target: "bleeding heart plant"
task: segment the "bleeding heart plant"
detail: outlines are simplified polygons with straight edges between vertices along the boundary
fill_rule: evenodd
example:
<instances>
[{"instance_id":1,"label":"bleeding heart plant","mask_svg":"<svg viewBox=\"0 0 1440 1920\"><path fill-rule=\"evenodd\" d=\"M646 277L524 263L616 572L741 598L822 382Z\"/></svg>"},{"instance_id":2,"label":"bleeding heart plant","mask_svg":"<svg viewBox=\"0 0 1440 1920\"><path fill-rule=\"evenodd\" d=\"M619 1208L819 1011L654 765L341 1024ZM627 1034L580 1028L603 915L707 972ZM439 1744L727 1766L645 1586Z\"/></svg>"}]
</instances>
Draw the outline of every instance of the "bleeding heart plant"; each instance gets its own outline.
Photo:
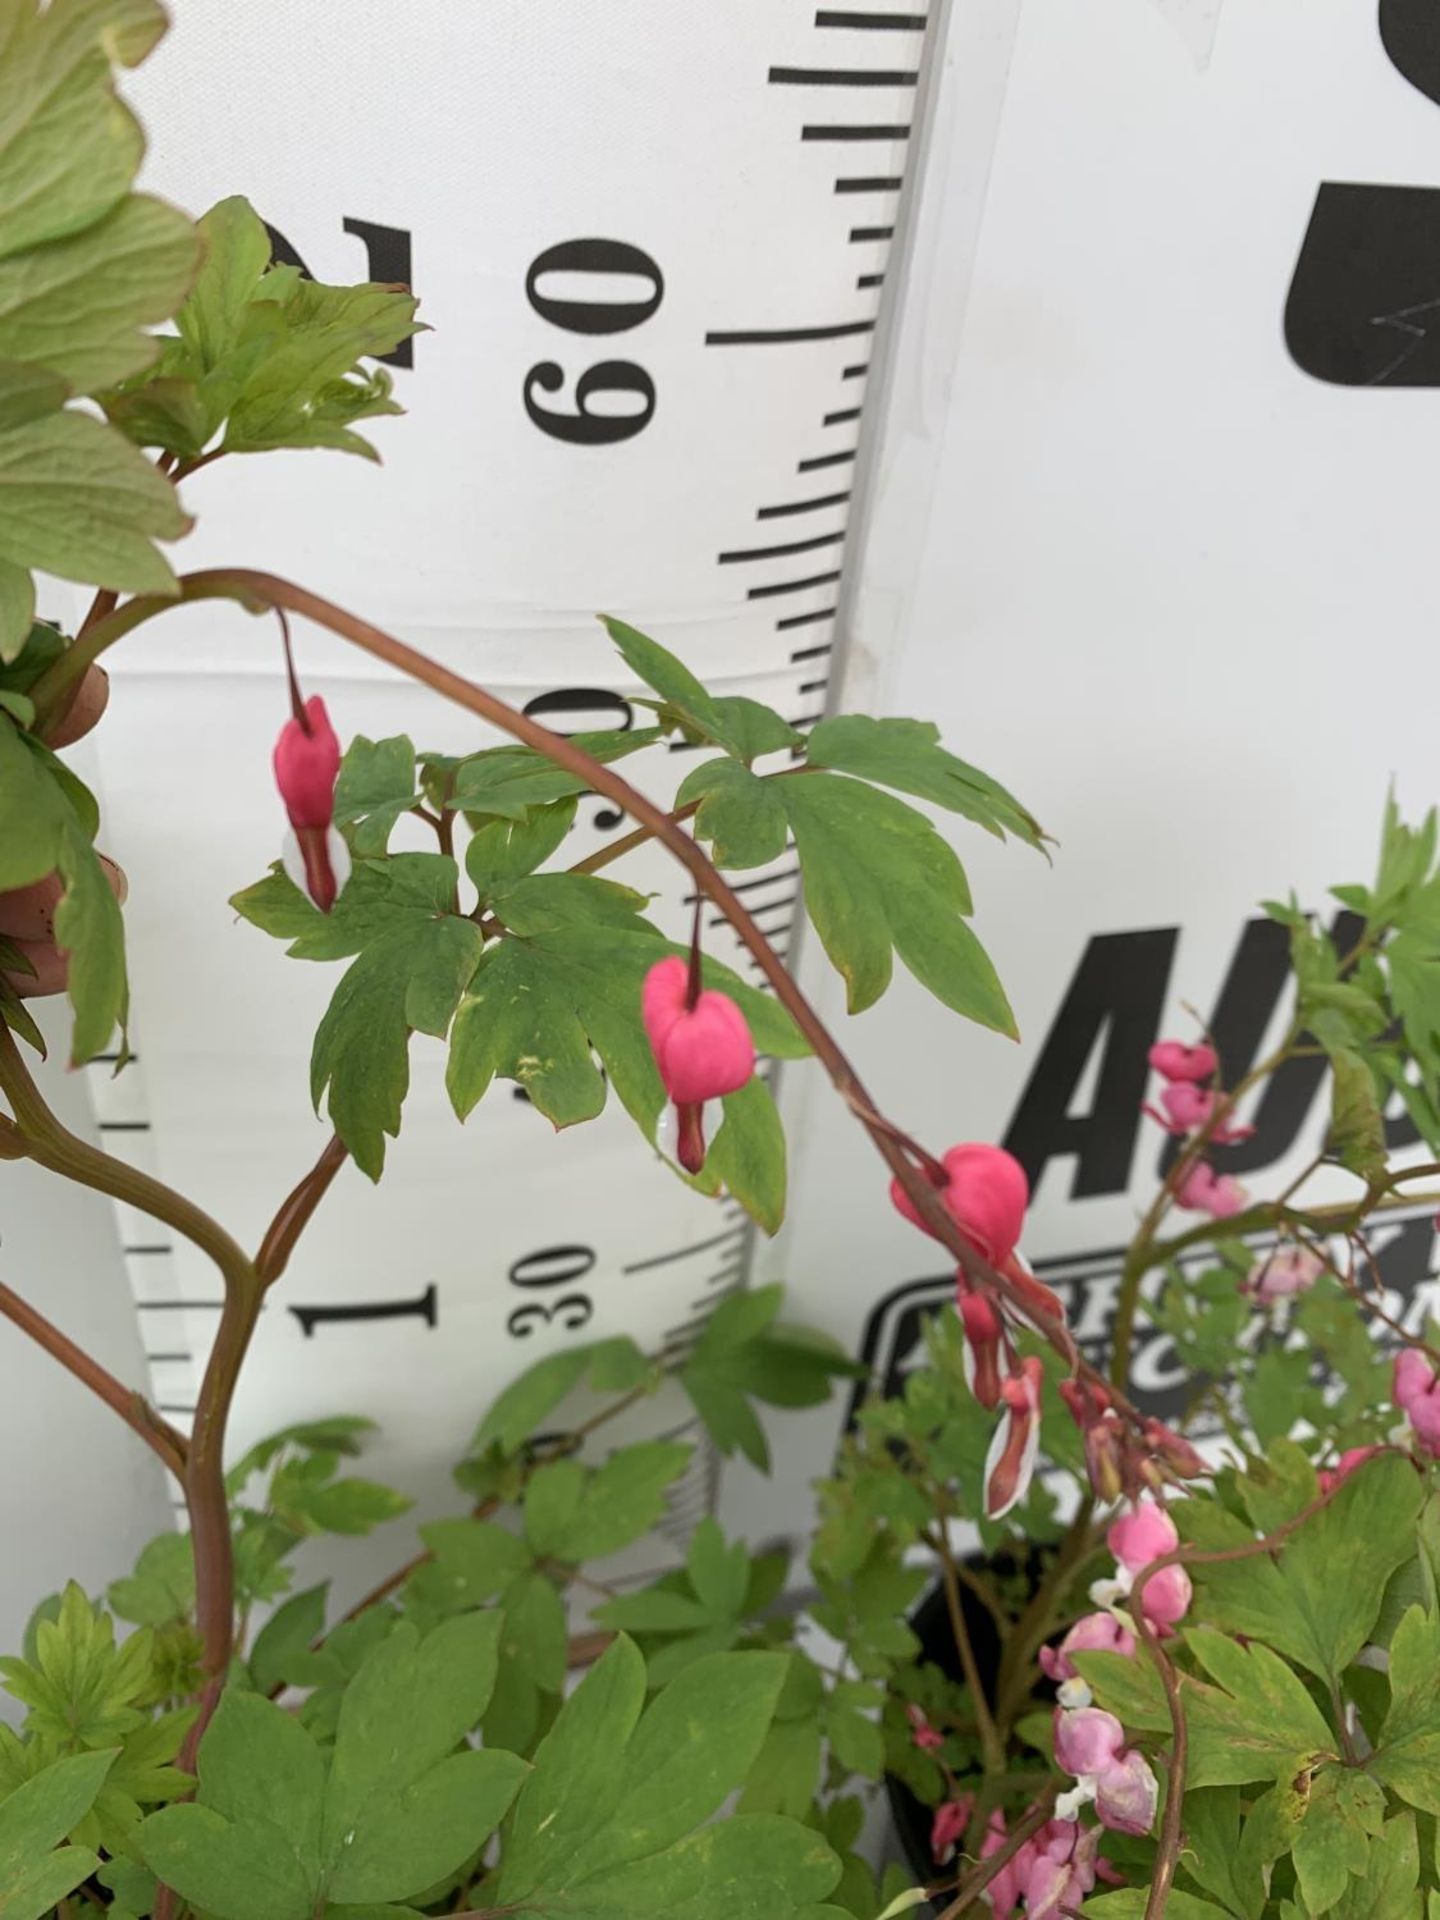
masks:
<instances>
[{"instance_id":1,"label":"bleeding heart plant","mask_svg":"<svg viewBox=\"0 0 1440 1920\"><path fill-rule=\"evenodd\" d=\"M1274 1051L1254 1060L1233 1033L1157 1039L1148 1056L1165 1144L1154 1198L1082 1314L1072 1281L1048 1271L1021 1160L983 1140L933 1154L884 1115L725 877L794 851L815 932L858 1014L882 994L896 953L940 1004L1006 1036L1016 1029L1002 986L971 928L970 888L949 839L899 792L1037 848L1045 836L1021 803L914 720L829 715L802 734L760 703L711 694L671 652L618 619L604 622L627 684L646 685L655 726L570 740L321 597L267 573L218 567L177 578L159 547L191 526L178 489L215 461L282 447L371 452L355 424L398 412L380 359L418 328L408 289L323 287L282 262L247 202L224 200L199 222L130 190L140 147L112 68L143 59L165 26L154 0L18 0L0 7L0 462L16 480L0 569L0 1161L27 1161L164 1223L219 1272L216 1338L188 1432L1 1284L0 1312L105 1402L175 1477L190 1529L152 1541L99 1602L75 1584L43 1601L0 1678L25 1715L0 1731L0 1916L131 1920L609 1920L670 1912L691 1920L888 1920L918 1905L1009 1920L1418 1920L1440 1908L1440 1364L1424 1293L1393 1286L1386 1246L1430 1251L1440 1148L1440 877L1435 814L1414 830L1388 806L1375 884L1336 888L1352 928L1340 941L1294 902L1266 908L1290 939L1294 1003ZM291 1592L302 1543L394 1520L407 1499L346 1469L369 1423L336 1414L227 1457L227 1420L261 1312L346 1160L375 1180L401 1124L412 1049L437 1043L457 1120L507 1078L556 1130L595 1119L613 1089L651 1158L775 1232L785 1209L785 1134L759 1061L814 1057L874 1145L876 1215L940 1270L936 1311L911 1318L903 1379L876 1382L825 1338L783 1326L778 1287L742 1292L655 1354L622 1335L579 1344L571 1327L486 1412L456 1473L465 1510L421 1527L421 1549L359 1604L337 1613L325 1583ZM200 599L246 614L290 704L271 761L293 842L234 908L306 961L346 963L311 1057L325 1140L252 1254L189 1198L64 1129L25 1060L45 1044L28 1002L68 992L73 1062L125 1051L124 882L96 851L99 806L57 754L103 715L103 657L137 627ZM608 1563L667 1518L697 1447L770 1463L756 1406L815 1407L843 1377L858 1397L820 1497L808 1595L785 1600L789 1552L754 1552L706 1518L645 1585ZM357 737L298 683L287 618L309 619L466 711L476 739L460 756ZM1305 1164L1268 1168L1256 1128L1297 1072L1331 1077L1329 1124ZM652 840L685 867L698 907L687 940L599 870ZM912 1799L914 1876L860 1857L863 1798L886 1776ZM582 793L602 794L635 830L565 866L562 852ZM607 1423L663 1391L689 1407L668 1438L608 1446ZM35 617L35 569L97 590L73 635ZM658 801L614 768L636 753L664 780L671 735L706 756ZM765 992L702 952L700 905L734 931ZM257 741L255 807L275 804ZM392 850L399 820L426 842Z\"/></svg>"}]
</instances>

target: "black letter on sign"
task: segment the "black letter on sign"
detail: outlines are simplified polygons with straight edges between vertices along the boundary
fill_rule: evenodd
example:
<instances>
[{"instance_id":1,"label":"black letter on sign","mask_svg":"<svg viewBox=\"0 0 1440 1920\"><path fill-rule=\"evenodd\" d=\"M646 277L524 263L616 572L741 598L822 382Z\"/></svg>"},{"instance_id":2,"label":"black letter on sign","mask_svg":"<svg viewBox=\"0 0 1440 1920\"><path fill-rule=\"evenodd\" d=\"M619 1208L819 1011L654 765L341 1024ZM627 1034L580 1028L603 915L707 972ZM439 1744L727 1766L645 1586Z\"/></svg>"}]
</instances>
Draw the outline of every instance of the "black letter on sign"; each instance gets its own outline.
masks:
<instances>
[{"instance_id":1,"label":"black letter on sign","mask_svg":"<svg viewBox=\"0 0 1440 1920\"><path fill-rule=\"evenodd\" d=\"M436 1328L438 1319L437 1290L433 1282L422 1294L410 1300L342 1306L303 1307L294 1305L288 1309L298 1319L305 1337L312 1337L318 1325L333 1322L369 1321L418 1315L429 1328Z\"/></svg>"},{"instance_id":2,"label":"black letter on sign","mask_svg":"<svg viewBox=\"0 0 1440 1920\"><path fill-rule=\"evenodd\" d=\"M1020 1160L1034 1190L1049 1159L1072 1153L1078 1157L1070 1198L1124 1191L1128 1185L1149 1066L1146 1058L1162 1019L1178 928L1160 928L1091 938L1002 1144ZM1104 1046L1092 1111L1071 1116L1069 1106L1095 1046Z\"/></svg>"},{"instance_id":3,"label":"black letter on sign","mask_svg":"<svg viewBox=\"0 0 1440 1920\"><path fill-rule=\"evenodd\" d=\"M1440 104L1440 41L1437 37L1433 0L1379 0L1379 30L1386 53L1399 72L1426 96Z\"/></svg>"},{"instance_id":4,"label":"black letter on sign","mask_svg":"<svg viewBox=\"0 0 1440 1920\"><path fill-rule=\"evenodd\" d=\"M1210 1023L1226 1083L1233 1085L1256 1064L1281 1000L1291 981L1288 930L1268 918L1247 922L1222 987ZM1240 1175L1273 1165L1289 1151L1305 1125L1329 1068L1323 1057L1289 1061L1266 1081L1251 1119L1257 1131L1248 1141L1213 1151L1210 1157L1217 1168ZM1343 955L1354 943L1362 923L1357 915L1341 912L1330 929L1338 950ZM1158 1169L1162 1178L1177 1151L1173 1139L1162 1150Z\"/></svg>"},{"instance_id":5,"label":"black letter on sign","mask_svg":"<svg viewBox=\"0 0 1440 1920\"><path fill-rule=\"evenodd\" d=\"M407 231L354 218L345 218L342 223L344 231L360 239L366 248L369 278L373 281L412 289L413 276L411 234ZM387 364L410 369L414 365L413 339L407 339L379 358Z\"/></svg>"},{"instance_id":6,"label":"black letter on sign","mask_svg":"<svg viewBox=\"0 0 1440 1920\"><path fill-rule=\"evenodd\" d=\"M1434 264L1440 253L1440 189L1419 187L1323 182L1319 189L1289 293L1285 313L1285 340L1291 356L1303 370L1324 382L1355 387L1440 387L1440 300Z\"/></svg>"}]
</instances>

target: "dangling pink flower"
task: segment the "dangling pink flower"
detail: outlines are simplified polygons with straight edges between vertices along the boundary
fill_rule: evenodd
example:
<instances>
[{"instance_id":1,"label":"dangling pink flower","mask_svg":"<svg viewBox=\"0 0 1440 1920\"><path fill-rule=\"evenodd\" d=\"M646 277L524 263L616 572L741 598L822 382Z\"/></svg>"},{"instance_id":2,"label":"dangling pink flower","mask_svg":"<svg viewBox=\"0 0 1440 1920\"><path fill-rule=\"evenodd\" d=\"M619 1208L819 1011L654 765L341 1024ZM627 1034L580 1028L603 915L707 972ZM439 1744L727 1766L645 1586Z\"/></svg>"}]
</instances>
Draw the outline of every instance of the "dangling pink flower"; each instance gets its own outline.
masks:
<instances>
[{"instance_id":1,"label":"dangling pink flower","mask_svg":"<svg viewBox=\"0 0 1440 1920\"><path fill-rule=\"evenodd\" d=\"M1241 1291L1259 1303L1266 1304L1307 1292L1325 1270L1325 1263L1318 1254L1298 1246L1285 1246L1277 1249L1255 1265L1241 1286Z\"/></svg>"},{"instance_id":2,"label":"dangling pink flower","mask_svg":"<svg viewBox=\"0 0 1440 1920\"><path fill-rule=\"evenodd\" d=\"M329 912L350 874L348 846L333 826L334 792L342 755L322 698L317 694L301 704L292 683L294 712L279 734L272 756L274 775L292 828L284 850L284 869L322 912Z\"/></svg>"},{"instance_id":3,"label":"dangling pink flower","mask_svg":"<svg viewBox=\"0 0 1440 1920\"><path fill-rule=\"evenodd\" d=\"M1135 1638L1113 1614L1101 1611L1085 1616L1071 1627L1058 1647L1041 1647L1038 1658L1042 1669L1051 1680L1058 1684L1076 1679L1079 1673L1070 1656L1077 1652L1104 1651L1133 1656L1136 1645Z\"/></svg>"},{"instance_id":4,"label":"dangling pink flower","mask_svg":"<svg viewBox=\"0 0 1440 1920\"><path fill-rule=\"evenodd\" d=\"M963 1363L968 1386L979 1404L992 1411L1000 1402L1002 1387L1001 1367L1002 1329L1000 1319L992 1300L985 1294L969 1288L962 1274L959 1284L957 1306L964 1332Z\"/></svg>"},{"instance_id":5,"label":"dangling pink flower","mask_svg":"<svg viewBox=\"0 0 1440 1920\"><path fill-rule=\"evenodd\" d=\"M699 965L689 965L678 956L667 956L648 971L642 994L642 1017L663 1084L676 1107L680 1125L677 1157L687 1172L698 1173L707 1153L703 1129L703 1103L739 1090L749 1079L755 1067L755 1047L743 1014L734 1001L720 991L699 988Z\"/></svg>"},{"instance_id":6,"label":"dangling pink flower","mask_svg":"<svg viewBox=\"0 0 1440 1920\"><path fill-rule=\"evenodd\" d=\"M1440 1456L1440 1377L1424 1353L1415 1348L1405 1348L1395 1358L1393 1376L1393 1398L1397 1406L1407 1415L1422 1449L1431 1455Z\"/></svg>"},{"instance_id":7,"label":"dangling pink flower","mask_svg":"<svg viewBox=\"0 0 1440 1920\"><path fill-rule=\"evenodd\" d=\"M1025 1877L1026 1920L1061 1920L1078 1912L1083 1899L1095 1886L1099 1830L1082 1831L1076 1821L1054 1820L1041 1832Z\"/></svg>"},{"instance_id":8,"label":"dangling pink flower","mask_svg":"<svg viewBox=\"0 0 1440 1920\"><path fill-rule=\"evenodd\" d=\"M1175 1041L1162 1041L1151 1047L1148 1056L1150 1066L1169 1082L1200 1082L1210 1079L1218 1069L1218 1055L1208 1043L1191 1046Z\"/></svg>"},{"instance_id":9,"label":"dangling pink flower","mask_svg":"<svg viewBox=\"0 0 1440 1920\"><path fill-rule=\"evenodd\" d=\"M1175 1198L1181 1206L1205 1213L1216 1219L1229 1218L1240 1212L1248 1202L1249 1192L1231 1175L1218 1175L1205 1161L1199 1161L1187 1174L1176 1190Z\"/></svg>"},{"instance_id":10,"label":"dangling pink flower","mask_svg":"<svg viewBox=\"0 0 1440 1920\"><path fill-rule=\"evenodd\" d=\"M1137 1749L1129 1749L1101 1769L1096 1781L1095 1811L1103 1825L1111 1831L1138 1836L1149 1833L1153 1828L1158 1802L1158 1781L1148 1762Z\"/></svg>"},{"instance_id":11,"label":"dangling pink flower","mask_svg":"<svg viewBox=\"0 0 1440 1920\"><path fill-rule=\"evenodd\" d=\"M1168 1084L1158 1096L1171 1132L1185 1134L1195 1130L1210 1120L1216 1101L1216 1094L1189 1080L1179 1080Z\"/></svg>"},{"instance_id":12,"label":"dangling pink flower","mask_svg":"<svg viewBox=\"0 0 1440 1920\"><path fill-rule=\"evenodd\" d=\"M921 1751L930 1752L938 1751L944 1745L944 1735L930 1724L923 1710L913 1702L907 1705L906 1714L912 1730L912 1744Z\"/></svg>"},{"instance_id":13,"label":"dangling pink flower","mask_svg":"<svg viewBox=\"0 0 1440 1920\"><path fill-rule=\"evenodd\" d=\"M994 1920L1010 1920L1024 1889L1020 1875L1029 1863L1029 1842L996 1873L981 1894L990 1906ZM997 1808L992 1811L980 1853L981 1861L991 1857L1005 1845L1008 1836L1003 1811Z\"/></svg>"},{"instance_id":14,"label":"dangling pink flower","mask_svg":"<svg viewBox=\"0 0 1440 1920\"><path fill-rule=\"evenodd\" d=\"M1141 1603L1143 1614L1162 1639L1166 1638L1188 1611L1193 1598L1193 1584L1184 1567L1176 1564L1161 1569L1144 1582Z\"/></svg>"},{"instance_id":15,"label":"dangling pink flower","mask_svg":"<svg viewBox=\"0 0 1440 1920\"><path fill-rule=\"evenodd\" d=\"M1124 1727L1114 1715L1100 1708L1092 1706L1068 1712L1057 1709L1054 1716L1054 1749L1056 1764L1062 1771L1078 1777L1098 1774L1123 1751L1125 1744Z\"/></svg>"},{"instance_id":16,"label":"dangling pink flower","mask_svg":"<svg viewBox=\"0 0 1440 1920\"><path fill-rule=\"evenodd\" d=\"M974 1806L974 1793L964 1793L956 1799L944 1802L936 1808L932 1823L931 1838L932 1857L937 1865L943 1864L963 1838L968 1827Z\"/></svg>"},{"instance_id":17,"label":"dangling pink flower","mask_svg":"<svg viewBox=\"0 0 1440 1920\"><path fill-rule=\"evenodd\" d=\"M949 1149L941 1158L949 1179L938 1196L971 1246L991 1266L1000 1267L1011 1257L1021 1237L1029 1194L1025 1171L1009 1152L986 1143L965 1143ZM929 1232L905 1189L895 1179L890 1188L892 1202L907 1220Z\"/></svg>"},{"instance_id":18,"label":"dangling pink flower","mask_svg":"<svg viewBox=\"0 0 1440 1920\"><path fill-rule=\"evenodd\" d=\"M1038 1453L1043 1368L1039 1359L1031 1355L1022 1362L1020 1372L1007 1378L1000 1389L1004 1412L991 1443L984 1468L985 1512L990 1520L1001 1518L1023 1498L1031 1483Z\"/></svg>"},{"instance_id":19,"label":"dangling pink flower","mask_svg":"<svg viewBox=\"0 0 1440 1920\"><path fill-rule=\"evenodd\" d=\"M1350 1477L1358 1468L1382 1450L1375 1444L1350 1449L1343 1452L1334 1468L1321 1468L1317 1476L1320 1491L1327 1494Z\"/></svg>"},{"instance_id":20,"label":"dangling pink flower","mask_svg":"<svg viewBox=\"0 0 1440 1920\"><path fill-rule=\"evenodd\" d=\"M1175 1551L1179 1544L1179 1536L1173 1520L1164 1507L1153 1499L1137 1501L1132 1511L1117 1518L1107 1532L1107 1545L1118 1562L1133 1573L1166 1554Z\"/></svg>"}]
</instances>

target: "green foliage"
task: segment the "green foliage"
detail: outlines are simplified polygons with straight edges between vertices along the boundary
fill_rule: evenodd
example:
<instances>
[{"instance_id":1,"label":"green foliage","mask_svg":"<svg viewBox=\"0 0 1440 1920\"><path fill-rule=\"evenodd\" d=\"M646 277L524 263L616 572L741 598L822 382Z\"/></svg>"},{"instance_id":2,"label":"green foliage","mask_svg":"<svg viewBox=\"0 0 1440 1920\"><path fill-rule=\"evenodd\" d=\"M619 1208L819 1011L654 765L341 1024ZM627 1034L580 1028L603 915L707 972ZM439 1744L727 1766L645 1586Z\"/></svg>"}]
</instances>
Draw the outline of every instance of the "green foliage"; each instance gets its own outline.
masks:
<instances>
[{"instance_id":1,"label":"green foliage","mask_svg":"<svg viewBox=\"0 0 1440 1920\"><path fill-rule=\"evenodd\" d=\"M57 1760L0 1800L0 1920L39 1920L92 1873L98 1864L98 1857L86 1847L60 1844L85 1816L100 1789L114 1753L99 1750Z\"/></svg>"},{"instance_id":2,"label":"green foliage","mask_svg":"<svg viewBox=\"0 0 1440 1920\"><path fill-rule=\"evenodd\" d=\"M498 1658L499 1616L475 1614L441 1624L423 1640L412 1626L400 1625L364 1661L343 1696L333 1750L327 1755L287 1712L243 1691L227 1693L201 1745L196 1803L163 1810L147 1819L136 1840L147 1865L185 1898L223 1920L309 1920L322 1903L385 1903L421 1893L469 1858L504 1816L526 1770L518 1757L465 1745L493 1690Z\"/></svg>"},{"instance_id":3,"label":"green foliage","mask_svg":"<svg viewBox=\"0 0 1440 1920\"><path fill-rule=\"evenodd\" d=\"M842 1352L813 1335L776 1324L784 1293L777 1285L740 1293L723 1302L707 1322L678 1377L716 1447L725 1455L738 1451L762 1470L769 1465L769 1447L752 1402L790 1408L819 1405L829 1396L831 1379L858 1371Z\"/></svg>"},{"instance_id":4,"label":"green foliage","mask_svg":"<svg viewBox=\"0 0 1440 1920\"><path fill-rule=\"evenodd\" d=\"M585 1381L592 1390L626 1393L644 1386L652 1391L663 1377L627 1335L563 1349L535 1363L507 1386L492 1404L479 1425L471 1443L471 1453L482 1454L494 1445L506 1454L519 1453L532 1433L540 1429L559 1404Z\"/></svg>"},{"instance_id":5,"label":"green foliage","mask_svg":"<svg viewBox=\"0 0 1440 1920\"><path fill-rule=\"evenodd\" d=\"M418 330L414 300L404 288L375 285L336 288L303 277L294 266L272 266L266 228L244 198L222 200L199 221L205 259L191 293L176 315L178 335L164 340L153 365L102 396L109 419L142 446L157 447L187 459L197 457L217 439L220 452L241 453L280 448L328 447L376 458L372 445L352 429L358 420L402 411L391 397L391 381L383 368L360 370L358 361L387 353Z\"/></svg>"},{"instance_id":6,"label":"green foliage","mask_svg":"<svg viewBox=\"0 0 1440 1920\"><path fill-rule=\"evenodd\" d=\"M646 1656L648 1684L661 1687L700 1656L729 1650L751 1637L756 1618L773 1599L787 1564L785 1555L766 1556L752 1563L743 1542L727 1542L717 1522L707 1517L691 1537L684 1567L666 1574L650 1586L614 1597L592 1611L598 1625L635 1635ZM792 1679L810 1664L797 1654L777 1712L777 1722L791 1719L799 1709L786 1707ZM776 1807L772 1810L794 1811L793 1807Z\"/></svg>"},{"instance_id":7,"label":"green foliage","mask_svg":"<svg viewBox=\"0 0 1440 1920\"><path fill-rule=\"evenodd\" d=\"M680 1914L692 1920L765 1913L779 1920L822 1902L836 1880L839 1866L825 1842L793 1821L767 1814L740 1815L716 1826L700 1827L745 1777L762 1747L785 1678L785 1660L765 1653L715 1654L694 1662L646 1707L645 1662L623 1635L601 1658L559 1713L521 1793L496 1889L498 1900L584 1920L620 1920L621 1915Z\"/></svg>"},{"instance_id":8,"label":"green foliage","mask_svg":"<svg viewBox=\"0 0 1440 1920\"><path fill-rule=\"evenodd\" d=\"M144 59L164 31L165 17L155 0L54 0L48 8L11 7L0 28L0 497L0 664L12 660L24 644L34 615L33 569L90 585L143 593L173 591L175 577L153 542L185 533L190 523L168 481L113 428L68 404L150 364L156 349L144 328L173 314L195 272L199 247L193 227L178 210L129 190L145 145L136 121L114 98L112 62L132 67Z\"/></svg>"}]
</instances>

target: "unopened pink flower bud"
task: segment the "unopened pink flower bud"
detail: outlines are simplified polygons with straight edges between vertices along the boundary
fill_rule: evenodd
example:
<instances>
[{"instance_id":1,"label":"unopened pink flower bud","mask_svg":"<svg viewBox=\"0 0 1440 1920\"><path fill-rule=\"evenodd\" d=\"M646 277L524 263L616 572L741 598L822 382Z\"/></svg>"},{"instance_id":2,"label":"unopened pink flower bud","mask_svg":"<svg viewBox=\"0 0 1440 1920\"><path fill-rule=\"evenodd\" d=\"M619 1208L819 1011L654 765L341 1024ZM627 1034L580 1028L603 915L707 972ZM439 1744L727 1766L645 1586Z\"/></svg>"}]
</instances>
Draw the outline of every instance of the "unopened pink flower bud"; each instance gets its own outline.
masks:
<instances>
[{"instance_id":1,"label":"unopened pink flower bud","mask_svg":"<svg viewBox=\"0 0 1440 1920\"><path fill-rule=\"evenodd\" d=\"M979 1405L992 1411L1000 1402L1001 1390L1002 1331L999 1316L991 1300L981 1292L965 1290L961 1289L957 1303L965 1337L965 1366L968 1384Z\"/></svg>"},{"instance_id":2,"label":"unopened pink flower bud","mask_svg":"<svg viewBox=\"0 0 1440 1920\"><path fill-rule=\"evenodd\" d=\"M668 956L649 969L642 993L642 1018L664 1087L676 1106L679 1119L677 1157L687 1172L698 1173L706 1155L702 1116L704 1102L738 1090L748 1082L755 1065L755 1047L743 1014L730 997L710 988L692 994L691 970L679 956Z\"/></svg>"},{"instance_id":3,"label":"unopened pink flower bud","mask_svg":"<svg viewBox=\"0 0 1440 1920\"><path fill-rule=\"evenodd\" d=\"M986 1143L965 1143L949 1149L941 1158L948 1177L938 1196L975 1252L992 1266L999 1267L1012 1256L1022 1234L1028 1198L1028 1183L1023 1168L1007 1151ZM893 1205L912 1223L929 1231L899 1180L894 1180L890 1190Z\"/></svg>"},{"instance_id":4,"label":"unopened pink flower bud","mask_svg":"<svg viewBox=\"0 0 1440 1920\"><path fill-rule=\"evenodd\" d=\"M1179 1537L1174 1522L1163 1506L1151 1499L1136 1504L1133 1511L1119 1516L1111 1525L1107 1534L1107 1543L1119 1564L1134 1572L1178 1547Z\"/></svg>"},{"instance_id":5,"label":"unopened pink flower bud","mask_svg":"<svg viewBox=\"0 0 1440 1920\"><path fill-rule=\"evenodd\" d=\"M341 760L340 746L330 722L323 698L316 694L304 702L302 717L294 716L284 724L273 751L273 772L291 824L297 829L329 827L333 816L334 791Z\"/></svg>"},{"instance_id":6,"label":"unopened pink flower bud","mask_svg":"<svg viewBox=\"0 0 1440 1920\"><path fill-rule=\"evenodd\" d=\"M944 1735L931 1725L922 1708L912 1702L907 1705L906 1714L912 1730L912 1744L921 1751L930 1752L938 1751L944 1744Z\"/></svg>"},{"instance_id":7,"label":"unopened pink flower bud","mask_svg":"<svg viewBox=\"0 0 1440 1920\"><path fill-rule=\"evenodd\" d=\"M965 1793L953 1800L944 1802L936 1809L932 1824L931 1837L932 1857L937 1865L943 1864L965 1835L974 1807L974 1793Z\"/></svg>"},{"instance_id":8,"label":"unopened pink flower bud","mask_svg":"<svg viewBox=\"0 0 1440 1920\"><path fill-rule=\"evenodd\" d=\"M1267 1304L1308 1291L1325 1270L1325 1263L1318 1254L1300 1246L1285 1246L1277 1249L1255 1264L1242 1286L1242 1291L1258 1302Z\"/></svg>"},{"instance_id":9,"label":"unopened pink flower bud","mask_svg":"<svg viewBox=\"0 0 1440 1920\"><path fill-rule=\"evenodd\" d=\"M1147 1834L1153 1829L1158 1802L1158 1784L1155 1774L1142 1754L1137 1749L1129 1749L1100 1769L1096 1782L1096 1811L1103 1826L1112 1831L1137 1836Z\"/></svg>"},{"instance_id":10,"label":"unopened pink flower bud","mask_svg":"<svg viewBox=\"0 0 1440 1920\"><path fill-rule=\"evenodd\" d=\"M1113 1614L1101 1611L1085 1616L1071 1627L1058 1647L1041 1647L1038 1658L1042 1669L1051 1680L1058 1684L1077 1677L1078 1671L1071 1656L1077 1652L1104 1651L1130 1656L1135 1653L1136 1639Z\"/></svg>"},{"instance_id":11,"label":"unopened pink flower bud","mask_svg":"<svg viewBox=\"0 0 1440 1920\"><path fill-rule=\"evenodd\" d=\"M1177 1478L1188 1479L1204 1477L1212 1470L1193 1445L1158 1419L1151 1416L1144 1421L1143 1430L1146 1442L1152 1451Z\"/></svg>"},{"instance_id":12,"label":"unopened pink flower bud","mask_svg":"<svg viewBox=\"0 0 1440 1920\"><path fill-rule=\"evenodd\" d=\"M284 869L322 912L329 912L350 874L349 850L333 826L334 792L342 755L322 698L315 694L300 707L296 694L297 710L280 731L272 756L273 771L293 832L285 850Z\"/></svg>"},{"instance_id":13,"label":"unopened pink flower bud","mask_svg":"<svg viewBox=\"0 0 1440 1920\"><path fill-rule=\"evenodd\" d=\"M1191 1046L1175 1041L1162 1041L1151 1047L1148 1056L1150 1066L1169 1082L1198 1082L1210 1079L1218 1069L1218 1055L1208 1043Z\"/></svg>"},{"instance_id":14,"label":"unopened pink flower bud","mask_svg":"<svg viewBox=\"0 0 1440 1920\"><path fill-rule=\"evenodd\" d=\"M1240 1212L1248 1202L1249 1193L1233 1176L1217 1174L1205 1161L1199 1161L1189 1171L1176 1189L1175 1198L1181 1206L1205 1213L1216 1219L1229 1218Z\"/></svg>"}]
</instances>

